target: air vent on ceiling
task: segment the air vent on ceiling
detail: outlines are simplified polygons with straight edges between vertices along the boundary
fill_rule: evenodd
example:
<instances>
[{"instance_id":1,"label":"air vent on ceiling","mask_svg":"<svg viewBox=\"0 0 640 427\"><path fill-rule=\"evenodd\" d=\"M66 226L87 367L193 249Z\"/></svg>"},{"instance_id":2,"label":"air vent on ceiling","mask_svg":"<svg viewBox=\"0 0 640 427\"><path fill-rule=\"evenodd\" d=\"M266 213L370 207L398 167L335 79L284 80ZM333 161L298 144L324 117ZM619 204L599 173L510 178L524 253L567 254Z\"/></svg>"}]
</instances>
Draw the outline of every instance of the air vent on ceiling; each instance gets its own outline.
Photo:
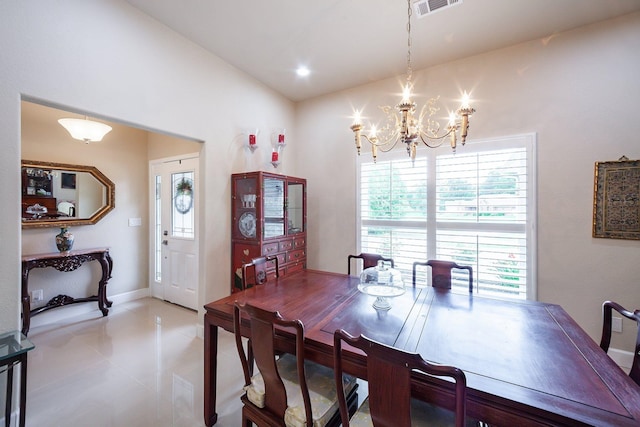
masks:
<instances>
[{"instance_id":1,"label":"air vent on ceiling","mask_svg":"<svg viewBox=\"0 0 640 427\"><path fill-rule=\"evenodd\" d=\"M449 7L453 6L457 4L461 4L464 0L420 0L413 4L415 12L419 18L421 18L436 11L442 10Z\"/></svg>"}]
</instances>

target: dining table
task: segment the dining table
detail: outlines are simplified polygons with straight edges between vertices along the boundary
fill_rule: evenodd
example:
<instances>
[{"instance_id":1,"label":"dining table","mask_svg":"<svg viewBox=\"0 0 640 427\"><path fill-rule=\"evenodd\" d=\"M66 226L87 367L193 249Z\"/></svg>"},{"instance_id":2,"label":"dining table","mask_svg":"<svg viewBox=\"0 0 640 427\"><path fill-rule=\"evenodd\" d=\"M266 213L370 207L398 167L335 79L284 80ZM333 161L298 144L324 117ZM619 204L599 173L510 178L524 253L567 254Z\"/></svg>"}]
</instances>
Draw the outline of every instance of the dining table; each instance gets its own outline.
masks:
<instances>
[{"instance_id":1,"label":"dining table","mask_svg":"<svg viewBox=\"0 0 640 427\"><path fill-rule=\"evenodd\" d=\"M305 358L327 366L333 366L333 336L336 329L343 329L355 336L362 334L370 338L406 351L418 353L429 362L456 366L465 372L467 383L467 415L494 426L640 426L640 389L571 317L560 305L535 301L503 299L428 287L407 287L405 293L392 299L390 310L375 310L372 305L375 298L358 290L359 277L343 274L306 269L230 295L204 305L204 419L207 426L216 424L217 337L219 328L233 332L233 305L236 301L279 312L285 319L301 319L305 328ZM417 376L412 385L412 396L451 408L452 384L445 380ZM343 352L345 371L366 381L366 355L348 346ZM293 336L283 331L276 335L278 349L285 352L294 352ZM249 337L249 330L244 323L240 330L243 336Z\"/></svg>"}]
</instances>

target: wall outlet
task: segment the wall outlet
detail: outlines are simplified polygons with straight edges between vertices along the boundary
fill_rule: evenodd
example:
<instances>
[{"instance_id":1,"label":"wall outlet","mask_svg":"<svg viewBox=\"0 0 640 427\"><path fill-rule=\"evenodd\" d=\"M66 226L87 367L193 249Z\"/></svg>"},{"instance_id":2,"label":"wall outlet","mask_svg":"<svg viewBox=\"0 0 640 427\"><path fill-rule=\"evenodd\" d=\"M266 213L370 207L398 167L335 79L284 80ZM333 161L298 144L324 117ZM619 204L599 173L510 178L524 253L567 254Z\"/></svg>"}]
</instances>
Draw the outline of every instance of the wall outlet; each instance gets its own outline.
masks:
<instances>
[{"instance_id":1,"label":"wall outlet","mask_svg":"<svg viewBox=\"0 0 640 427\"><path fill-rule=\"evenodd\" d=\"M621 333L622 331L622 318L616 317L612 317L612 331Z\"/></svg>"},{"instance_id":2,"label":"wall outlet","mask_svg":"<svg viewBox=\"0 0 640 427\"><path fill-rule=\"evenodd\" d=\"M43 301L44 297L43 296L43 290L41 289L37 290L33 290L31 293L31 302L34 303Z\"/></svg>"}]
</instances>

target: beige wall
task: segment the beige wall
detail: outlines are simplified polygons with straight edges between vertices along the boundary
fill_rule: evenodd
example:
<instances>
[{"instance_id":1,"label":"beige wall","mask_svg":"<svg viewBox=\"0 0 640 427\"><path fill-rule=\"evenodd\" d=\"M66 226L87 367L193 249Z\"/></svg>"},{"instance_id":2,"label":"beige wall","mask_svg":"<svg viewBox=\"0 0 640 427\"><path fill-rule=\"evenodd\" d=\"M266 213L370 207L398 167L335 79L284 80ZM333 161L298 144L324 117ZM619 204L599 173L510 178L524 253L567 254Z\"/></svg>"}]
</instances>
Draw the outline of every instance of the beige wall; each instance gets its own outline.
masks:
<instances>
[{"instance_id":1,"label":"beige wall","mask_svg":"<svg viewBox=\"0 0 640 427\"><path fill-rule=\"evenodd\" d=\"M144 129L204 142L201 153L201 170L206 201L201 207L201 241L206 242L201 252L200 305L229 293L229 271L230 213L226 203L230 199L229 178L230 173L271 166L266 162L267 152L263 149L250 156L243 150L239 136L245 126L293 128L294 105L289 101L143 14L123 1L113 0L65 0L54 3L27 0L23 2L0 2L0 52L0 143L3 154L0 158L0 198L6 207L0 229L4 244L0 247L0 330L18 329L20 324L20 253L50 246L51 229L29 232L23 243L20 225L20 161L21 157L20 100L24 97L116 122L131 124ZM123 292L139 285L140 274L136 271L147 251L127 260L134 249L123 249L122 237L130 233L126 218L144 216L137 201L146 200L146 189L128 188L123 179L141 166L132 157L147 158L147 148L125 145L119 152L107 152L109 145L95 146L106 151L87 158L89 164L95 164L116 183L118 213L112 212L95 226L74 227L78 246L111 245L117 265L109 292ZM294 165L285 159L279 170L294 175ZM100 157L118 160L102 167ZM296 151L294 146L286 148L289 153ZM139 178L146 183L146 172ZM59 159L67 155L59 152Z\"/></svg>"},{"instance_id":2,"label":"beige wall","mask_svg":"<svg viewBox=\"0 0 640 427\"><path fill-rule=\"evenodd\" d=\"M155 160L163 158L167 158L185 154L199 153L203 146L202 142L184 140L184 139L162 134L152 133L148 133L148 160Z\"/></svg>"},{"instance_id":3,"label":"beige wall","mask_svg":"<svg viewBox=\"0 0 640 427\"><path fill-rule=\"evenodd\" d=\"M128 218L142 218L146 225L148 216L147 177L147 132L129 127L113 125L113 129L101 142L86 144L71 138L66 130L55 121L56 113L43 106L22 102L21 150L23 159L82 165L94 166L115 183L115 204L116 208L95 225L71 227L70 231L75 235L74 248L110 247L115 267L113 278L109 282L109 295L117 295L146 287L148 256L147 246L148 236L147 227L128 227ZM99 280L100 267L96 264L67 273L62 273L52 269L38 269L30 273L30 289L43 289L45 302L61 293L78 297L95 294L95 285ZM22 230L22 254L57 252L54 236L60 231L57 227ZM113 230L119 230L118 238L114 238Z\"/></svg>"},{"instance_id":4,"label":"beige wall","mask_svg":"<svg viewBox=\"0 0 640 427\"><path fill-rule=\"evenodd\" d=\"M533 132L537 132L538 180L537 184L538 300L561 304L593 338L600 337L601 303L607 299L617 300L630 308L640 308L640 242L591 238L594 165L596 161L616 160L623 154L632 159L640 159L640 122L636 117L637 96L640 92L640 56L636 53L640 40L640 13L626 17L414 73L417 91L430 96L440 95L445 105L449 99L458 97L461 89L471 89L477 111L470 127L471 140ZM390 79L301 103L297 107L297 129L304 130L305 144L295 161L308 179L309 244L309 267L344 272L346 255L355 250L355 149L350 125L352 108L366 107L366 112L373 117L378 106L397 104L400 82L396 79ZM633 325L625 324L624 340L615 334L613 346L630 350L635 339ZM425 44L415 41L414 49L429 49ZM366 146L362 155L371 155Z\"/></svg>"},{"instance_id":5,"label":"beige wall","mask_svg":"<svg viewBox=\"0 0 640 427\"><path fill-rule=\"evenodd\" d=\"M149 160L183 154L199 153L202 143L150 132L117 123L106 122L114 128L101 142L86 144L73 139L56 121L61 117L82 117L75 114L25 101L21 102L21 150L23 159L92 166L96 167L116 184L115 203L116 208L95 226L79 226L69 228L75 237L74 248L82 248L110 246L116 270L108 286L109 296L112 297L142 290L145 295L149 282L149 227L148 166ZM101 271L98 265L88 264L91 268L82 268L65 274L52 269L36 269L30 273L30 290L43 289L45 301L32 307L43 305L56 295L63 294L79 297L95 294ZM57 252L53 236L59 232L58 228L22 230L22 254ZM129 218L141 218L142 226L122 228L120 224L128 224ZM115 239L111 232L115 227L123 232ZM92 306L85 309L96 309Z\"/></svg>"}]
</instances>

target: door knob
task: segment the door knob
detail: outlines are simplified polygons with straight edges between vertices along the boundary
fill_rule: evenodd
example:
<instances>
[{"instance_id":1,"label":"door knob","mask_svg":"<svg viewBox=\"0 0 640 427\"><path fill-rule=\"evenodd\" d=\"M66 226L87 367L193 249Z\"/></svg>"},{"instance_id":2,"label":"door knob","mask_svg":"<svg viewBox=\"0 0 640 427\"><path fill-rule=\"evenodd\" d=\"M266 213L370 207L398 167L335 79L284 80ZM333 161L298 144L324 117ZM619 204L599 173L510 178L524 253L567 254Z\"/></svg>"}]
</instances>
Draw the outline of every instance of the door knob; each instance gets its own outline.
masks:
<instances>
[{"instance_id":1,"label":"door knob","mask_svg":"<svg viewBox=\"0 0 640 427\"><path fill-rule=\"evenodd\" d=\"M163 240L162 243L164 245L168 245L168 240Z\"/></svg>"}]
</instances>

